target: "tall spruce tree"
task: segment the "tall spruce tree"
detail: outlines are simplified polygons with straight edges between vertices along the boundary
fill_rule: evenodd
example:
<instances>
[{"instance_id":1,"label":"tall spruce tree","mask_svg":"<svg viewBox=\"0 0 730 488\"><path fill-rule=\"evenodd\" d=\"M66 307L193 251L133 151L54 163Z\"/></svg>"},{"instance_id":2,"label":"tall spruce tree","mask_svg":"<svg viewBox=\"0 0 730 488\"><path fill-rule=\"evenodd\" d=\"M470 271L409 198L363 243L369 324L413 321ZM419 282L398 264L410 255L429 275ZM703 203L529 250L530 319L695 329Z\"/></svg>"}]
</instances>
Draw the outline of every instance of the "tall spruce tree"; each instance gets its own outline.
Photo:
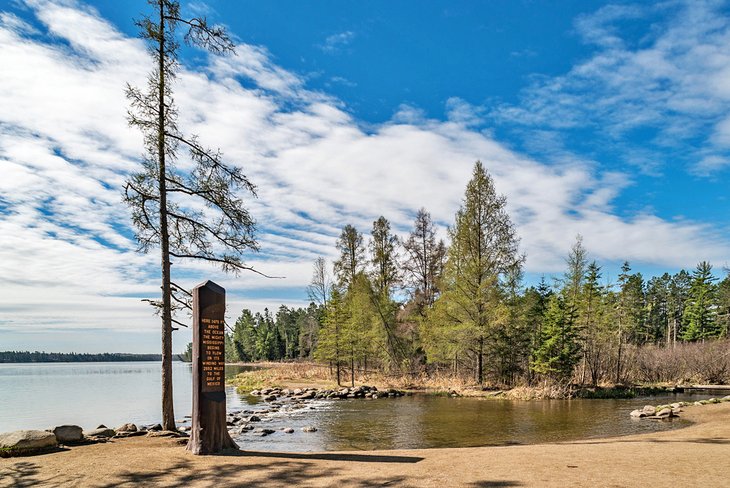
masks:
<instances>
[{"instance_id":1,"label":"tall spruce tree","mask_svg":"<svg viewBox=\"0 0 730 488\"><path fill-rule=\"evenodd\" d=\"M477 161L474 167L472 177L467 186L463 203L456 215L454 227L449 230L452 243L448 253L444 277L444 290L438 301L444 301L441 307L450 323L433 326L451 326L457 329L461 348L472 356L476 364L476 381L481 384L484 379L484 355L494 328L507 317L502 286L504 278L521 267L524 259L518 252L518 238L506 209L506 197L497 194L492 179L481 162Z\"/></svg>"},{"instance_id":2,"label":"tall spruce tree","mask_svg":"<svg viewBox=\"0 0 730 488\"><path fill-rule=\"evenodd\" d=\"M204 260L218 264L226 271L250 270L242 261L244 251L257 249L254 233L254 222L239 195L240 190L255 196L255 188L237 167L225 164L219 151L206 148L193 136L186 136L179 130L172 88L178 69L178 26L184 29L183 39L186 43L219 54L233 52L233 44L222 28L209 25L204 17L181 18L179 3L173 0L148 0L155 13L137 21L142 36L147 42L154 65L145 90L128 85L125 93L130 102L129 123L143 132L146 152L141 172L131 175L125 186L124 200L132 208L132 219L141 251L146 252L157 246L161 252L162 295L160 300L151 301L157 308L162 320L162 425L165 430L176 430L172 389L172 347L173 315L179 304L188 305L173 293L181 288L172 282L170 270L171 258ZM192 164L176 165L180 148L185 149Z\"/></svg>"},{"instance_id":3,"label":"tall spruce tree","mask_svg":"<svg viewBox=\"0 0 730 488\"><path fill-rule=\"evenodd\" d=\"M716 285L716 279L712 274L712 267L707 261L701 261L693 273L687 301L683 316L683 320L685 328L681 338L686 341L696 341L719 335L716 318L717 310Z\"/></svg>"},{"instance_id":4,"label":"tall spruce tree","mask_svg":"<svg viewBox=\"0 0 730 488\"><path fill-rule=\"evenodd\" d=\"M563 382L569 381L576 365L580 359L580 340L576 309L563 293L552 295L546 312L541 344L534 356L533 369L538 373L549 377L555 380Z\"/></svg>"}]
</instances>

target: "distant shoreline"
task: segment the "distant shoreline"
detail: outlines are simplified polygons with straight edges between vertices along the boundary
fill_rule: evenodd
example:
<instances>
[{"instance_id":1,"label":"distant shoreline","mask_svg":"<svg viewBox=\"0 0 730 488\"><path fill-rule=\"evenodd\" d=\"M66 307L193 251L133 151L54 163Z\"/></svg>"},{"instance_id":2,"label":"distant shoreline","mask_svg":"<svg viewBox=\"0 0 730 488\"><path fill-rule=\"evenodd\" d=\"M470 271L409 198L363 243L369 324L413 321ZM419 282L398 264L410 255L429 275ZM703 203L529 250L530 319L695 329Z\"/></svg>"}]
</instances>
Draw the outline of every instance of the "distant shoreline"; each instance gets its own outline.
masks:
<instances>
[{"instance_id":1,"label":"distant shoreline","mask_svg":"<svg viewBox=\"0 0 730 488\"><path fill-rule=\"evenodd\" d=\"M0 364L22 364L45 363L66 363L115 362L156 361L161 361L161 354L111 353L65 353L18 351L0 351ZM173 361L182 361L181 355L173 355Z\"/></svg>"}]
</instances>

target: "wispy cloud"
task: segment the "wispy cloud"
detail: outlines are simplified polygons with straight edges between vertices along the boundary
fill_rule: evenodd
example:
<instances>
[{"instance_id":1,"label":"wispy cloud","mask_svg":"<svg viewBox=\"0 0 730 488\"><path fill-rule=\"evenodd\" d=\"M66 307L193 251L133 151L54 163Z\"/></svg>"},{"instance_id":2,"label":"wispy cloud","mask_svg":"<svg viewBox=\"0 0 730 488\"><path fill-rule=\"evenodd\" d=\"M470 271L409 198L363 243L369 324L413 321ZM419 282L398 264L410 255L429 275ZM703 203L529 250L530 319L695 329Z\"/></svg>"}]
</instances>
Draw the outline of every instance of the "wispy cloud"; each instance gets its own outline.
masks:
<instances>
[{"instance_id":1,"label":"wispy cloud","mask_svg":"<svg viewBox=\"0 0 730 488\"><path fill-rule=\"evenodd\" d=\"M682 148L681 155L676 153L672 160L679 160L691 172L698 175L722 169L726 165L708 165L706 161L727 157L730 145L730 55L727 50L730 40L730 21L717 1L687 1L635 6L629 5L608 5L591 14L580 16L575 23L575 30L584 42L595 47L595 52L561 77L536 77L532 85L524 91L520 104L505 104L494 110L492 115L501 122L561 131L588 131L597 144L620 144L623 149L617 154L651 174L660 169L663 152L671 148ZM637 38L629 34L636 23L645 34ZM643 153L638 159L627 156L637 151Z\"/></svg>"},{"instance_id":2,"label":"wispy cloud","mask_svg":"<svg viewBox=\"0 0 730 488\"><path fill-rule=\"evenodd\" d=\"M323 52L330 54L335 54L341 52L341 50L351 44L355 37L355 33L351 31L345 31L328 36L322 44L318 46Z\"/></svg>"},{"instance_id":3,"label":"wispy cloud","mask_svg":"<svg viewBox=\"0 0 730 488\"><path fill-rule=\"evenodd\" d=\"M209 59L201 71L182 70L175 86L182 130L197 134L208 144L221 147L226 158L239 165L259 188L259 199L246 202L259 223L261 252L249 261L272 275L287 276L284 280L267 280L251 273L230 278L204 264L175 262L176 279L189 286L209 277L228 287L231 315L243 308L276 308L279 303L304 304L313 258L322 255L332 259L335 241L343 225L350 222L366 234L379 214L388 217L399 234L408 233L416 209L426 206L443 230L453 219L475 160L480 158L494 176L499 191L506 194L526 252L528 272L550 272L562 269L563 256L578 232L597 259L623 259L659 265L687 266L703 258L722 262L730 250L727 240L699 222L663 220L647 212L628 218L615 214L611 203L632 180L622 173L600 173L590 161L574 159L548 164L517 153L473 125L481 115L480 110L455 97L447 103L448 120L431 120L416 108L404 106L389 122L365 128L337 98L308 89L304 80L273 63L265 48L240 44L234 57ZM124 81L142 85L150 63L139 39L126 37L92 10L71 2L32 2L37 28L54 36L34 36L19 19L0 25L0 65L16 67L0 74L0 224L1 328L37 330L49 327L103 327L113 330L158 328L158 322L138 299L159 294L157 254L136 254L127 210L121 203L121 182L137 167L142 147L140 135L125 125ZM546 117L547 106L537 111L536 117ZM188 338L183 334L177 339L180 348Z\"/></svg>"}]
</instances>

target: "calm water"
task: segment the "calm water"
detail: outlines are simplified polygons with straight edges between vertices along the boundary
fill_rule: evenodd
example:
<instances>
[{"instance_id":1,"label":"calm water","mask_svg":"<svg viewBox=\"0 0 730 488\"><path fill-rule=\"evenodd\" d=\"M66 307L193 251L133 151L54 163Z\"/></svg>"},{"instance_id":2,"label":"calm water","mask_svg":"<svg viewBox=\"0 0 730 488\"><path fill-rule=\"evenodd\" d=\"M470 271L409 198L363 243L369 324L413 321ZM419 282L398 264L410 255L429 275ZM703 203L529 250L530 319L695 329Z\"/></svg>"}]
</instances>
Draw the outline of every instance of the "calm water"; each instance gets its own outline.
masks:
<instances>
[{"instance_id":1,"label":"calm water","mask_svg":"<svg viewBox=\"0 0 730 488\"><path fill-rule=\"evenodd\" d=\"M586 400L515 402L465 398L449 398L419 395L394 399L315 401L303 410L280 412L264 418L260 426L275 429L276 433L264 438L246 432L235 439L243 449L293 451L356 450L522 444L602 437L677 428L687 425L686 421L658 422L633 420L627 415L631 410L644 405L691 399L710 398L709 394L691 396L677 395L627 400ZM113 427L129 421L143 425L160 421L160 364L155 362L119 363L0 364L0 432L26 428L47 428L65 423L78 424L91 429L101 423ZM179 420L191 413L191 372L189 363L173 363L175 410ZM227 392L228 410L261 410L267 407L256 398L240 395L230 387ZM300 428L311 424L319 430L314 433L302 433ZM294 427L295 434L279 432L280 427ZM241 367L227 368L227 375L238 373Z\"/></svg>"}]
</instances>

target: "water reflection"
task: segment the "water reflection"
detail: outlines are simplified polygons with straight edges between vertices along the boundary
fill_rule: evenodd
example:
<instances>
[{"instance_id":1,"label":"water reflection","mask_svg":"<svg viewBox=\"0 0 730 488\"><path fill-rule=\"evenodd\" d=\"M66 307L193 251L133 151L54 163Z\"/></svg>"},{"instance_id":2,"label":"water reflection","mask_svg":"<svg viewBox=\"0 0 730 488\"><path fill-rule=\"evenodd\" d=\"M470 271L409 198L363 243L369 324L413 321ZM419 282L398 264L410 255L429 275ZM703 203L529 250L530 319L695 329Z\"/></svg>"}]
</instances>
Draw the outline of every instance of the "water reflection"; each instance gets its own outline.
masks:
<instances>
[{"instance_id":1,"label":"water reflection","mask_svg":"<svg viewBox=\"0 0 730 488\"><path fill-rule=\"evenodd\" d=\"M292 451L357 450L527 444L621 435L677 428L687 424L681 418L672 422L657 422L629 419L629 411L645 404L657 404L688 399L695 400L714 396L712 391L697 395L676 395L630 400L584 400L515 402L468 398L451 398L419 395L401 398L315 401L307 403L306 408L263 415L259 426L273 429L277 432L267 437L257 437L250 433L241 434L237 439L241 448L253 450ZM43 429L68 422L90 428L102 423L113 427L129 421L140 424L158 422L160 415L160 364L153 362L133 363L60 363L0 365L0 432L31 428ZM174 363L173 370L175 407L179 419L191 413L191 364ZM269 405L257 398L237 394L234 388L226 387L228 411L241 410L263 411ZM252 368L246 366L226 367L227 378ZM318 432L304 433L300 429L308 425L316 426ZM293 435L279 430L284 427L295 428Z\"/></svg>"}]
</instances>

